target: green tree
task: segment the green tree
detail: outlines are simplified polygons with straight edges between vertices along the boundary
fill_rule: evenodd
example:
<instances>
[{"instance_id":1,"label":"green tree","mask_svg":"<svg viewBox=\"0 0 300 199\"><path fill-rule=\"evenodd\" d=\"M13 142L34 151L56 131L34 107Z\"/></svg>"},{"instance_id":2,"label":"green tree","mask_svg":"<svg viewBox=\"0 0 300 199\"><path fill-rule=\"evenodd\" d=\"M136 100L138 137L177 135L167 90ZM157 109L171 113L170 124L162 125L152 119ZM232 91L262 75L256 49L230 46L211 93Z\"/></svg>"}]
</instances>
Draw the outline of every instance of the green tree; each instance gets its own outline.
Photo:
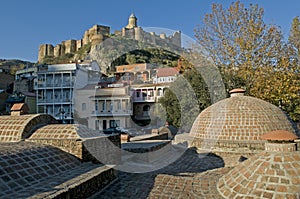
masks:
<instances>
[{"instance_id":1,"label":"green tree","mask_svg":"<svg viewBox=\"0 0 300 199\"><path fill-rule=\"evenodd\" d=\"M292 20L292 22L290 32L289 38L289 42L298 50L298 53L300 53L300 23L299 16L298 16L296 17Z\"/></svg>"},{"instance_id":2,"label":"green tree","mask_svg":"<svg viewBox=\"0 0 300 199\"><path fill-rule=\"evenodd\" d=\"M256 69L268 65L272 65L280 52L280 47L282 36L280 29L274 25L266 25L263 20L264 10L257 5L250 4L249 8L246 7L238 1L231 4L228 9L224 9L222 5L218 4L212 4L212 13L206 14L202 21L204 25L196 27L195 34L198 42L208 56L211 57L214 62L221 72L227 87L229 90L236 87L246 87L250 93L256 76Z\"/></svg>"},{"instance_id":3,"label":"green tree","mask_svg":"<svg viewBox=\"0 0 300 199\"><path fill-rule=\"evenodd\" d=\"M194 69L185 71L183 75L178 77L174 83L166 90L164 97L160 98L159 102L165 109L168 122L176 127L180 127L186 130L190 130L194 121L200 112L211 104L209 90L203 79L198 71Z\"/></svg>"},{"instance_id":4,"label":"green tree","mask_svg":"<svg viewBox=\"0 0 300 199\"><path fill-rule=\"evenodd\" d=\"M291 32L289 39L290 43L285 42L280 28L275 25L266 25L263 20L264 10L257 5L250 4L249 9L238 1L230 5L229 9L224 9L221 5L213 4L212 9L212 13L205 15L203 22L203 26L199 26L195 31L196 38L202 48L204 53L210 57L219 69L228 90L237 87L243 87L247 89L248 94L265 100L279 106L289 114L294 121L300 120L299 116L300 110L299 104L300 82L300 71L297 52L299 53L299 20L297 17L293 20Z\"/></svg>"}]
</instances>

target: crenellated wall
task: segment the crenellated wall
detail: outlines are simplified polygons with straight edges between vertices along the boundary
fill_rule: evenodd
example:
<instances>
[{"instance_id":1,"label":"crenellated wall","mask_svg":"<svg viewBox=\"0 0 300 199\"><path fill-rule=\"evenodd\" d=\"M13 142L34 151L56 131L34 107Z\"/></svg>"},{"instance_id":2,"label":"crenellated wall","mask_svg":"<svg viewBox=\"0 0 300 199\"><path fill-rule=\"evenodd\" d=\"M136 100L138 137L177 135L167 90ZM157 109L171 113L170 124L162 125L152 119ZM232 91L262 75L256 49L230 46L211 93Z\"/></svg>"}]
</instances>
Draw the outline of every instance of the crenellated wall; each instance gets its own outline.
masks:
<instances>
[{"instance_id":1,"label":"crenellated wall","mask_svg":"<svg viewBox=\"0 0 300 199\"><path fill-rule=\"evenodd\" d=\"M38 57L38 62L40 62L46 57L52 57L52 56L56 57L69 53L74 53L80 49L83 46L89 43L90 41L94 45L101 43L101 42L109 36L107 36L110 32L110 27L106 26L98 25L94 25L93 27L85 31L84 35L83 35L82 39L78 40L68 40L64 41L60 44L55 45L55 47L51 44L41 44L39 48Z\"/></svg>"},{"instance_id":2,"label":"crenellated wall","mask_svg":"<svg viewBox=\"0 0 300 199\"><path fill-rule=\"evenodd\" d=\"M51 44L44 44L40 45L38 55L38 62L40 63L46 57L58 57L65 54L70 53L74 53L80 49L80 48L89 43L92 43L92 47L102 42L109 37L110 31L110 27L101 25L94 25L93 27L85 31L84 34L80 40L70 40L62 41L62 43L55 46L55 47ZM176 31L173 35L167 36L164 34L157 35L153 32L145 32L142 28L137 26L137 19L134 15L130 15L128 25L120 31L116 31L116 35L119 36L136 40L156 45L163 46L168 46L173 45L176 47L181 47L181 31Z\"/></svg>"}]
</instances>

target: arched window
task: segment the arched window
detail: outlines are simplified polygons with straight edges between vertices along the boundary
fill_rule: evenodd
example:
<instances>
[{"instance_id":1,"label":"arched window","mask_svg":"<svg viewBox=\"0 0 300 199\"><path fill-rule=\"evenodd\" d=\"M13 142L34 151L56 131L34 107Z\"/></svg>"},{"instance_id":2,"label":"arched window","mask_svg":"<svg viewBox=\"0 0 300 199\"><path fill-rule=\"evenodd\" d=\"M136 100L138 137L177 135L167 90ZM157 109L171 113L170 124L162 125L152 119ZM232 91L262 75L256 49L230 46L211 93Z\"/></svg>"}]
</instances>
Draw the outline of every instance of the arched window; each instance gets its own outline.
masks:
<instances>
[{"instance_id":1,"label":"arched window","mask_svg":"<svg viewBox=\"0 0 300 199\"><path fill-rule=\"evenodd\" d=\"M143 116L149 116L150 114L150 106L148 105L144 105L143 108Z\"/></svg>"}]
</instances>

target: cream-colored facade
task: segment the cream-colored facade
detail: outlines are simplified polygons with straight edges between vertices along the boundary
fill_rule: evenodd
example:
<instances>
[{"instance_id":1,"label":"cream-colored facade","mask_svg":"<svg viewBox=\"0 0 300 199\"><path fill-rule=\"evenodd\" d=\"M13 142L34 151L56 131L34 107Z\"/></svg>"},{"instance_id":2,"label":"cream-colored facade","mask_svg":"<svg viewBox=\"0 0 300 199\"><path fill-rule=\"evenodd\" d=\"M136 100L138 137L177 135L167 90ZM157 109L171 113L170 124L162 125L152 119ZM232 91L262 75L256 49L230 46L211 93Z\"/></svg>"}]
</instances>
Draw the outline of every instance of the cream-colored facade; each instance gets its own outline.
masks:
<instances>
[{"instance_id":1,"label":"cream-colored facade","mask_svg":"<svg viewBox=\"0 0 300 199\"><path fill-rule=\"evenodd\" d=\"M75 108L76 115L75 122L87 125L90 128L96 130L104 130L108 128L113 128L117 127L130 128L131 126L132 105L132 101L129 92L129 87L122 84L113 84L113 83L108 85L110 87L103 88L96 84L92 84L85 87L76 91Z\"/></svg>"}]
</instances>

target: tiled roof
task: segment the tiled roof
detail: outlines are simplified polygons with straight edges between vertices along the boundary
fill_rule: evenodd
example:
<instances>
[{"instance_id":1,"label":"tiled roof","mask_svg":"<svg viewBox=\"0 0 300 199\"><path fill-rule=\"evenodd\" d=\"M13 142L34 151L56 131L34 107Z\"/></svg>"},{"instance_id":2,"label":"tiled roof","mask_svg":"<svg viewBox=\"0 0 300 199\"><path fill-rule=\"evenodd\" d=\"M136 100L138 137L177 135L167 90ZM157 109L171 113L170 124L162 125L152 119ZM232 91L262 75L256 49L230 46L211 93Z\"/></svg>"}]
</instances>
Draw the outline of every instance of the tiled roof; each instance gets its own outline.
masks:
<instances>
[{"instance_id":1,"label":"tiled roof","mask_svg":"<svg viewBox=\"0 0 300 199\"><path fill-rule=\"evenodd\" d=\"M165 77L174 76L178 74L179 74L179 72L178 68L160 68L156 69L157 71L157 77Z\"/></svg>"},{"instance_id":2,"label":"tiled roof","mask_svg":"<svg viewBox=\"0 0 300 199\"><path fill-rule=\"evenodd\" d=\"M245 161L230 171L219 180L218 189L222 196L226 198L291 198L300 198L300 151L296 152L274 153L263 152Z\"/></svg>"},{"instance_id":3,"label":"tiled roof","mask_svg":"<svg viewBox=\"0 0 300 199\"><path fill-rule=\"evenodd\" d=\"M16 103L11 107L11 111L17 111L21 110L24 106L26 104L22 103Z\"/></svg>"},{"instance_id":4,"label":"tiled roof","mask_svg":"<svg viewBox=\"0 0 300 199\"><path fill-rule=\"evenodd\" d=\"M298 136L291 132L282 130L276 130L278 131L273 131L265 134L261 136L263 137L260 137L264 140L282 141L290 141L298 139Z\"/></svg>"},{"instance_id":5,"label":"tiled roof","mask_svg":"<svg viewBox=\"0 0 300 199\"><path fill-rule=\"evenodd\" d=\"M233 89L229 91L230 94L235 93L245 93L245 90L241 88L235 88L237 89Z\"/></svg>"}]
</instances>

